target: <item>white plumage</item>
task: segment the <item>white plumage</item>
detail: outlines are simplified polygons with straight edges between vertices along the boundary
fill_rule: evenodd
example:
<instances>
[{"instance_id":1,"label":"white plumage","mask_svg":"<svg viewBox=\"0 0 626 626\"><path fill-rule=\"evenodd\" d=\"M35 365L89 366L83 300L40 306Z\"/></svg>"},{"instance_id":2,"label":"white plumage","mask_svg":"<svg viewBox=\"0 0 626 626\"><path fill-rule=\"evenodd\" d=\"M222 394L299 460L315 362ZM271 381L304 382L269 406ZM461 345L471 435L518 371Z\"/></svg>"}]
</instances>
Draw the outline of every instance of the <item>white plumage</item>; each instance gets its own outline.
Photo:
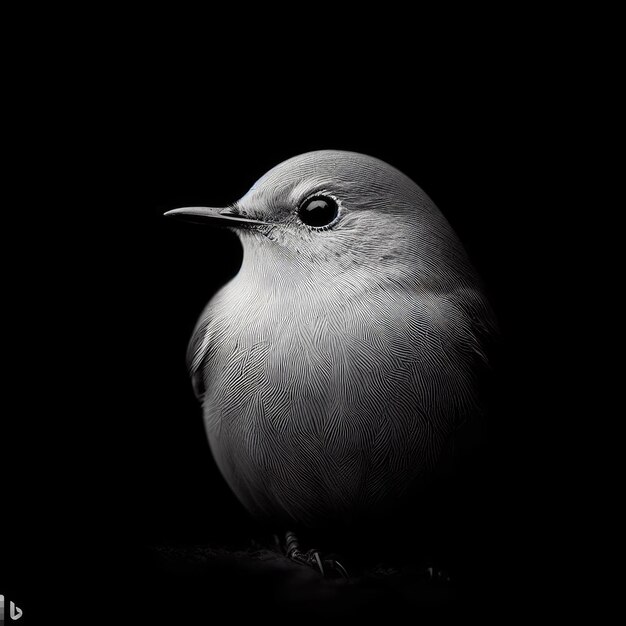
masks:
<instances>
[{"instance_id":1,"label":"white plumage","mask_svg":"<svg viewBox=\"0 0 626 626\"><path fill-rule=\"evenodd\" d=\"M197 395L202 403L210 445L220 471L236 495L252 513L275 520L313 527L378 515L433 471L460 424L477 417L481 411L476 387L487 363L485 346L494 330L493 317L475 272L450 225L420 188L397 170L377 159L349 152L323 151L302 154L277 166L260 179L244 197L227 210L195 208L172 211L175 215L215 218L237 230L245 253L239 273L214 296L199 320L189 348L189 365ZM326 198L337 212L330 225L315 228L302 222L301 207L310 198Z\"/></svg>"}]
</instances>

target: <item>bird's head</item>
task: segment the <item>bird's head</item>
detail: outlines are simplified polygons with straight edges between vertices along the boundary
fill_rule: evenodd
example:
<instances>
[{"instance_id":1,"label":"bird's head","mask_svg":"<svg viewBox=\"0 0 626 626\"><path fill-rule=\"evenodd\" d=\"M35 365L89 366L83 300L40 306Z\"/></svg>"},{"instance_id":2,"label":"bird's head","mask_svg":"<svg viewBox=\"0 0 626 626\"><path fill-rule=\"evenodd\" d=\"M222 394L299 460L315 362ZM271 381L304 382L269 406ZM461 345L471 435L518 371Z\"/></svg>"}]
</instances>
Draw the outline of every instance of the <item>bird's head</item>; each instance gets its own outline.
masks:
<instances>
[{"instance_id":1,"label":"bird's head","mask_svg":"<svg viewBox=\"0 0 626 626\"><path fill-rule=\"evenodd\" d=\"M473 271L462 247L449 224L426 194L410 179L392 166L375 158L352 152L325 150L302 154L281 163L262 176L240 200L225 208L191 207L175 209L165 214L203 223L230 227L238 233L244 249L244 265L247 257L252 266L278 272L277 260L284 271L293 270L322 275L368 274L397 281L411 280L445 289L448 281L473 282Z\"/></svg>"}]
</instances>

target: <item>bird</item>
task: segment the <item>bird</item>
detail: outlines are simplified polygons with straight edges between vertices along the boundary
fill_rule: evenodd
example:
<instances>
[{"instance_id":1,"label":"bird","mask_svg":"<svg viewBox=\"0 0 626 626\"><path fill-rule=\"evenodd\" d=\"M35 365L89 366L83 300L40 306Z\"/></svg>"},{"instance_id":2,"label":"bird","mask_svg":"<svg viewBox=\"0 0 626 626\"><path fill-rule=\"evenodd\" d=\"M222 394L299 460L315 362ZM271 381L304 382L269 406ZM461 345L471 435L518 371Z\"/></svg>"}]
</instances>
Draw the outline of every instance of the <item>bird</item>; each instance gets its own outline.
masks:
<instances>
[{"instance_id":1,"label":"bird","mask_svg":"<svg viewBox=\"0 0 626 626\"><path fill-rule=\"evenodd\" d=\"M226 207L183 207L168 211L165 215L228 228L239 236L244 256L238 273L217 291L200 315L188 347L187 362L195 394L201 405L210 448L220 473L239 500L253 516L288 529L348 528L365 520L382 520L407 499L419 508L420 488L445 465L465 426L479 422L485 411L480 382L490 369L489 347L497 333L497 323L481 280L453 228L426 193L400 170L374 157L342 150L319 150L294 156L266 172L241 199ZM293 532L288 537L291 555L303 557ZM318 552L303 559L321 564Z\"/></svg>"}]
</instances>

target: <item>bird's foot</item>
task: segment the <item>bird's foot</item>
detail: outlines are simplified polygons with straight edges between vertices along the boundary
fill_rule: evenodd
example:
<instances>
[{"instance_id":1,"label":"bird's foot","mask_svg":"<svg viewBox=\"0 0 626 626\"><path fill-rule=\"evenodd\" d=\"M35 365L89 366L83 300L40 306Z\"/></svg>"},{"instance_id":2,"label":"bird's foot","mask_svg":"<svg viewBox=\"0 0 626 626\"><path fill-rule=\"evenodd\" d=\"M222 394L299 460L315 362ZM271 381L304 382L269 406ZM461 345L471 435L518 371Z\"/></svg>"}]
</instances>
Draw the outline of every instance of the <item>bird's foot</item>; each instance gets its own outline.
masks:
<instances>
[{"instance_id":1,"label":"bird's foot","mask_svg":"<svg viewBox=\"0 0 626 626\"><path fill-rule=\"evenodd\" d=\"M311 549L307 551L301 550L299 541L294 532L287 532L285 538L285 550L287 557L299 564L308 566L319 572L324 578L349 578L348 573L345 567L337 560L333 558L325 558L317 549Z\"/></svg>"}]
</instances>

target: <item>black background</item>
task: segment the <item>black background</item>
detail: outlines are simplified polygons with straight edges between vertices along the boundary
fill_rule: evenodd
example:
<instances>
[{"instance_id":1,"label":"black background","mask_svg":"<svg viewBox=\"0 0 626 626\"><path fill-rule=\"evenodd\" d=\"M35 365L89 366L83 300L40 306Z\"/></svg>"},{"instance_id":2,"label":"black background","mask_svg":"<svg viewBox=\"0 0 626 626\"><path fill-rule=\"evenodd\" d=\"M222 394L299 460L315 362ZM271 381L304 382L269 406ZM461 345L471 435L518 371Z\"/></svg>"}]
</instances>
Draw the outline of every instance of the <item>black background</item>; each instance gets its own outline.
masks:
<instances>
[{"instance_id":1,"label":"black background","mask_svg":"<svg viewBox=\"0 0 626 626\"><path fill-rule=\"evenodd\" d=\"M116 606L155 612L159 602L177 604L151 589L149 546L237 542L255 532L253 525L217 474L185 368L185 349L198 314L216 289L237 271L242 251L233 234L164 220L164 211L186 205L222 206L241 197L258 177L280 161L308 150L329 148L358 151L375 156L402 170L427 192L454 227L482 275L500 321L504 340L503 410L493 428L492 542L486 560L498 570L485 582L487 603L499 604L503 590L524 604L545 576L553 533L549 512L557 506L543 450L559 419L545 395L552 359L546 308L558 270L546 241L548 231L562 219L547 181L550 175L553 112L518 60L508 57L480 69L478 63L454 64L433 81L363 61L359 76L351 76L339 64L325 81L295 80L290 84L250 62L226 83L187 75L169 84L138 66L109 89L91 81L61 108L40 109L32 156L41 173L17 198L30 209L15 215L19 252L11 258L9 283L13 288L21 373L14 387L19 399L5 447L10 494L3 518L3 586L5 597L19 599L30 624L45 616L50 602L69 595L86 610L96 611L103 594L115 598Z\"/></svg>"}]
</instances>

